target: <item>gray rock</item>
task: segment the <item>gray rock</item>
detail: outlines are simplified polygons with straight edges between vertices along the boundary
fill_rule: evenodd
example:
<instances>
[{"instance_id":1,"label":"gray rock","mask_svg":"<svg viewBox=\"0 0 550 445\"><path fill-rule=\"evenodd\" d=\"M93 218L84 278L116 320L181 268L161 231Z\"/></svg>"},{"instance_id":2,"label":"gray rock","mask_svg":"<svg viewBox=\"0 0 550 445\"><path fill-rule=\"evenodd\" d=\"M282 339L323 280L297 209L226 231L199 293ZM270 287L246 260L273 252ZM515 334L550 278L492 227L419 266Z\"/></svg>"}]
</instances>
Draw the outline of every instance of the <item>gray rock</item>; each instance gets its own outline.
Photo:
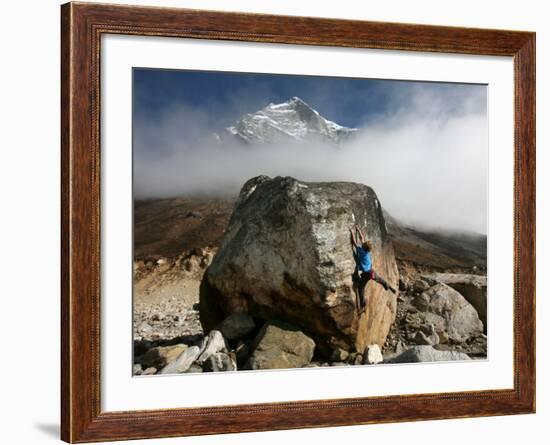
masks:
<instances>
[{"instance_id":1,"label":"gray rock","mask_svg":"<svg viewBox=\"0 0 550 445\"><path fill-rule=\"evenodd\" d=\"M294 326L280 321L270 321L265 324L257 335L252 353L246 365L246 369L271 369L300 368L311 362L315 348L315 344L313 340Z\"/></svg>"},{"instance_id":2,"label":"gray rock","mask_svg":"<svg viewBox=\"0 0 550 445\"><path fill-rule=\"evenodd\" d=\"M426 345L424 346L415 346L403 352L402 353L387 360L386 363L410 363L423 362L446 361L467 360L471 360L469 356L463 353L454 351L440 351L435 349L431 346Z\"/></svg>"},{"instance_id":3,"label":"gray rock","mask_svg":"<svg viewBox=\"0 0 550 445\"><path fill-rule=\"evenodd\" d=\"M142 374L143 370L141 365L139 364L134 364L133 369L133 375L138 375L138 376Z\"/></svg>"},{"instance_id":4,"label":"gray rock","mask_svg":"<svg viewBox=\"0 0 550 445\"><path fill-rule=\"evenodd\" d=\"M414 303L417 309L421 311L425 311L428 310L430 299L428 295L423 293L419 295L415 298ZM411 311L409 311L413 313L415 312Z\"/></svg>"},{"instance_id":5,"label":"gray rock","mask_svg":"<svg viewBox=\"0 0 550 445\"><path fill-rule=\"evenodd\" d=\"M480 320L476 311L473 307L460 293L443 283L439 283L422 293L415 303L419 307L418 301L422 301L422 305L425 305L425 319L428 324L433 324L436 331L447 331L449 338L455 342L460 343L471 337L477 337L483 330L483 324Z\"/></svg>"},{"instance_id":6,"label":"gray rock","mask_svg":"<svg viewBox=\"0 0 550 445\"><path fill-rule=\"evenodd\" d=\"M418 331L415 336L414 338L414 342L418 345L435 345L439 343L439 338L436 339L435 337L428 336L421 331Z\"/></svg>"},{"instance_id":7,"label":"gray rock","mask_svg":"<svg viewBox=\"0 0 550 445\"><path fill-rule=\"evenodd\" d=\"M337 348L363 350L366 345L376 343L382 346L395 318L397 296L373 281L366 288L368 303L367 311L357 315L352 276L355 264L350 247L349 226L358 223L372 244L374 268L394 289L398 286L398 272L392 245L387 233L381 205L374 191L365 185L345 182L321 183L305 183L289 177L270 178L263 176L250 179L242 189L220 247L202 281L200 294L201 322L206 332L216 326L229 314L235 312L245 312L260 319L282 319L294 324L310 334L326 353Z\"/></svg>"},{"instance_id":8,"label":"gray rock","mask_svg":"<svg viewBox=\"0 0 550 445\"><path fill-rule=\"evenodd\" d=\"M203 371L206 372L237 371L237 366L233 359L227 354L219 352L209 356L206 360L203 365Z\"/></svg>"},{"instance_id":9,"label":"gray rock","mask_svg":"<svg viewBox=\"0 0 550 445\"><path fill-rule=\"evenodd\" d=\"M430 345L434 346L440 343L440 339L437 333L433 324L426 325L420 326L420 330L416 333L413 339L414 342L419 345Z\"/></svg>"},{"instance_id":10,"label":"gray rock","mask_svg":"<svg viewBox=\"0 0 550 445\"><path fill-rule=\"evenodd\" d=\"M230 315L222 321L222 323L218 326L218 330L222 333L224 337L230 340L236 340L245 337L253 331L255 327L255 322L251 316L243 312L239 312Z\"/></svg>"},{"instance_id":11,"label":"gray rock","mask_svg":"<svg viewBox=\"0 0 550 445\"><path fill-rule=\"evenodd\" d=\"M423 292L429 289L430 285L425 281L421 279L418 279L414 281L413 286L414 291L419 292Z\"/></svg>"},{"instance_id":12,"label":"gray rock","mask_svg":"<svg viewBox=\"0 0 550 445\"><path fill-rule=\"evenodd\" d=\"M202 373L203 371L202 367L195 363L193 364L192 364L186 372L187 373Z\"/></svg>"},{"instance_id":13,"label":"gray rock","mask_svg":"<svg viewBox=\"0 0 550 445\"><path fill-rule=\"evenodd\" d=\"M341 362L346 361L349 355L347 351L340 348L336 348L332 353L330 359L333 362Z\"/></svg>"},{"instance_id":14,"label":"gray rock","mask_svg":"<svg viewBox=\"0 0 550 445\"><path fill-rule=\"evenodd\" d=\"M467 274L441 273L435 273L428 276L431 278L447 285L451 287L461 294L476 310L484 326L484 332L487 333L487 277L479 275Z\"/></svg>"},{"instance_id":15,"label":"gray rock","mask_svg":"<svg viewBox=\"0 0 550 445\"><path fill-rule=\"evenodd\" d=\"M167 365L160 371L160 374L168 374L183 373L187 371L193 363L199 356L200 350L198 346L191 346L182 353L180 355L178 358Z\"/></svg>"},{"instance_id":16,"label":"gray rock","mask_svg":"<svg viewBox=\"0 0 550 445\"><path fill-rule=\"evenodd\" d=\"M221 332L217 330L213 330L209 332L207 339L207 343L197 360L196 360L198 364L202 365L210 356L218 352L227 351L227 345L225 340Z\"/></svg>"},{"instance_id":17,"label":"gray rock","mask_svg":"<svg viewBox=\"0 0 550 445\"><path fill-rule=\"evenodd\" d=\"M364 355L364 364L375 364L382 363L383 361L383 356L379 346L376 344L372 345L370 345L366 347Z\"/></svg>"},{"instance_id":18,"label":"gray rock","mask_svg":"<svg viewBox=\"0 0 550 445\"><path fill-rule=\"evenodd\" d=\"M169 363L177 359L181 353L185 351L189 347L184 344L177 344L179 345L165 346L159 346L152 348L142 357L141 362L143 368L148 368L153 367L160 369L164 367Z\"/></svg>"},{"instance_id":19,"label":"gray rock","mask_svg":"<svg viewBox=\"0 0 550 445\"><path fill-rule=\"evenodd\" d=\"M396 354L400 354L406 350L407 348L406 344L401 341L398 341L396 345L395 352Z\"/></svg>"}]
</instances>

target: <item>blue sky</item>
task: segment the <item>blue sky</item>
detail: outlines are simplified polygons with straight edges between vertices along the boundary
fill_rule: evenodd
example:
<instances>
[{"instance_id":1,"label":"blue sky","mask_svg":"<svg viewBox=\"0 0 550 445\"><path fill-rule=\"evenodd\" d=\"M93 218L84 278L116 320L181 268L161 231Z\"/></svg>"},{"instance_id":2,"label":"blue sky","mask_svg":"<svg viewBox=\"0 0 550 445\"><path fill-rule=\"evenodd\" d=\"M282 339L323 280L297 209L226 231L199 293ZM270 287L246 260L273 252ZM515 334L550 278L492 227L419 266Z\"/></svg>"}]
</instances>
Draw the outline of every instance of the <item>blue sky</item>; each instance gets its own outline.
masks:
<instances>
[{"instance_id":1,"label":"blue sky","mask_svg":"<svg viewBox=\"0 0 550 445\"><path fill-rule=\"evenodd\" d=\"M206 110L214 122L218 122L222 128L230 124L244 114L259 110L271 102L280 103L293 96L300 97L327 118L345 126L358 127L378 117L397 112L409 103L412 96L420 91L430 92L443 98L447 103L449 113L460 113L465 107L478 108L481 113L485 110L485 87L479 85L387 80L262 74L146 69L135 68L134 73L134 109L136 119L151 121L161 119L164 113L178 106L194 107L198 110ZM418 112L429 113L431 109L427 108ZM466 96L471 102L463 103Z\"/></svg>"}]
</instances>

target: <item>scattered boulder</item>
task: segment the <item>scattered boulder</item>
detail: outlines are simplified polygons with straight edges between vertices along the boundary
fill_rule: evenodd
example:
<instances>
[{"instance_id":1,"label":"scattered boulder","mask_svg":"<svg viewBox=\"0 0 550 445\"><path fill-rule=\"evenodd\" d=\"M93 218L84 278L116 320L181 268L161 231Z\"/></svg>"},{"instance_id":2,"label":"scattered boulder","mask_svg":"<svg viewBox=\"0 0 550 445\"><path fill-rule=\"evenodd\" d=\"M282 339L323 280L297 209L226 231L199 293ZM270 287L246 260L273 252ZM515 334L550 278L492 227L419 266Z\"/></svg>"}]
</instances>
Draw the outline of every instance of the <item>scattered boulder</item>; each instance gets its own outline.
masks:
<instances>
[{"instance_id":1,"label":"scattered boulder","mask_svg":"<svg viewBox=\"0 0 550 445\"><path fill-rule=\"evenodd\" d=\"M369 343L383 345L396 313L396 295L374 282L369 283L366 290L368 309L357 315L352 275L355 265L350 249L348 228L355 223L359 224L366 236L373 244L374 269L394 288L398 288L398 272L392 245L387 233L381 204L372 188L360 184L343 182L321 183L305 183L289 177L271 178L260 176L247 181L242 189L220 247L203 277L200 293L200 317L205 333L214 328L230 314L237 312L245 312L256 318L267 320L274 319L284 320L298 326L314 338L317 345L327 356L338 347L347 350L363 350Z\"/></svg>"},{"instance_id":2,"label":"scattered boulder","mask_svg":"<svg viewBox=\"0 0 550 445\"><path fill-rule=\"evenodd\" d=\"M206 372L237 371L237 366L233 359L228 354L219 352L209 356L206 360L203 365L203 371Z\"/></svg>"},{"instance_id":3,"label":"scattered boulder","mask_svg":"<svg viewBox=\"0 0 550 445\"><path fill-rule=\"evenodd\" d=\"M199 348L200 352L200 355L196 361L201 365L212 355L219 352L224 352L228 350L227 345L225 340L221 332L217 330L212 330L205 339L202 344Z\"/></svg>"},{"instance_id":4,"label":"scattered boulder","mask_svg":"<svg viewBox=\"0 0 550 445\"><path fill-rule=\"evenodd\" d=\"M191 346L179 355L177 359L171 362L163 368L160 372L160 374L171 374L182 373L187 372L193 363L198 357L200 353L200 350L198 346Z\"/></svg>"},{"instance_id":5,"label":"scattered boulder","mask_svg":"<svg viewBox=\"0 0 550 445\"><path fill-rule=\"evenodd\" d=\"M341 362L346 361L349 355L349 353L345 350L340 348L336 348L331 355L330 360L333 362Z\"/></svg>"},{"instance_id":6,"label":"scattered boulder","mask_svg":"<svg viewBox=\"0 0 550 445\"><path fill-rule=\"evenodd\" d=\"M466 354L460 352L447 350L448 351L442 351L434 349L432 346L426 345L421 346L415 346L387 360L386 363L410 363L425 362L444 361L467 360L471 360L471 358Z\"/></svg>"},{"instance_id":7,"label":"scattered boulder","mask_svg":"<svg viewBox=\"0 0 550 445\"><path fill-rule=\"evenodd\" d=\"M218 328L218 330L222 333L224 337L230 340L236 340L245 337L253 331L255 327L255 322L251 316L243 312L239 312L230 315L222 321Z\"/></svg>"},{"instance_id":8,"label":"scattered boulder","mask_svg":"<svg viewBox=\"0 0 550 445\"><path fill-rule=\"evenodd\" d=\"M454 289L462 295L476 310L484 326L484 332L487 333L487 277L485 276L470 274L444 273L436 273L429 275L429 277L439 282L446 284Z\"/></svg>"},{"instance_id":9,"label":"scattered boulder","mask_svg":"<svg viewBox=\"0 0 550 445\"><path fill-rule=\"evenodd\" d=\"M414 338L415 343L419 345L437 345L439 342L439 338L428 336L421 331L417 331L417 332Z\"/></svg>"},{"instance_id":10,"label":"scattered boulder","mask_svg":"<svg viewBox=\"0 0 550 445\"><path fill-rule=\"evenodd\" d=\"M421 279L418 279L414 281L413 286L414 291L419 292L423 292L429 289L430 285L425 281Z\"/></svg>"},{"instance_id":11,"label":"scattered boulder","mask_svg":"<svg viewBox=\"0 0 550 445\"><path fill-rule=\"evenodd\" d=\"M380 348L377 344L373 344L366 347L364 355L364 364L375 364L382 363L384 359Z\"/></svg>"},{"instance_id":12,"label":"scattered boulder","mask_svg":"<svg viewBox=\"0 0 550 445\"><path fill-rule=\"evenodd\" d=\"M416 334L414 338L415 343L419 345L430 345L434 346L440 343L440 339L437 333L433 324L429 324L428 326L421 326L419 331Z\"/></svg>"},{"instance_id":13,"label":"scattered boulder","mask_svg":"<svg viewBox=\"0 0 550 445\"><path fill-rule=\"evenodd\" d=\"M166 346L158 346L150 349L142 356L141 363L144 369L153 367L157 369L160 369L164 367L169 363L177 359L181 353L182 353L189 347L184 344L176 344L178 345Z\"/></svg>"},{"instance_id":14,"label":"scattered boulder","mask_svg":"<svg viewBox=\"0 0 550 445\"><path fill-rule=\"evenodd\" d=\"M296 327L287 323L278 321L269 321L262 328L255 339L253 351L246 365L246 369L273 369L296 368L302 367L311 362L315 347L315 342Z\"/></svg>"},{"instance_id":15,"label":"scattered boulder","mask_svg":"<svg viewBox=\"0 0 550 445\"><path fill-rule=\"evenodd\" d=\"M461 343L469 338L479 335L483 330L483 325L478 316L477 312L473 307L460 293L448 286L442 283L438 283L420 295L415 301L416 306L420 309L426 312L425 317L427 322L433 324L434 328L439 331L445 331L450 339L457 343Z\"/></svg>"}]
</instances>

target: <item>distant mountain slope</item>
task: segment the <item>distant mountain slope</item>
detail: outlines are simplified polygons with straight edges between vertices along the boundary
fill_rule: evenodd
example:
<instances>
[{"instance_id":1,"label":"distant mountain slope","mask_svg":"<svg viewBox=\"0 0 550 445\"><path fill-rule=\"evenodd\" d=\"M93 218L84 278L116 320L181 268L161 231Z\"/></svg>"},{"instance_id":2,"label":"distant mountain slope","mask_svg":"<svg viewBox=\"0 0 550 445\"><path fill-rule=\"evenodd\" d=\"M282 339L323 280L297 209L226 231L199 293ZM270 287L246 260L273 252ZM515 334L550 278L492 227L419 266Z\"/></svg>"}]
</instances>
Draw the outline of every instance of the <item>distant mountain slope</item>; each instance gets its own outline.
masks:
<instances>
[{"instance_id":1,"label":"distant mountain slope","mask_svg":"<svg viewBox=\"0 0 550 445\"><path fill-rule=\"evenodd\" d=\"M279 142L317 140L338 144L348 138L358 130L342 126L325 118L301 99L296 96L280 104L270 104L254 113L246 114L236 121L233 125L226 128L220 133L214 136L221 142L236 140L246 144L265 144Z\"/></svg>"},{"instance_id":2,"label":"distant mountain slope","mask_svg":"<svg viewBox=\"0 0 550 445\"><path fill-rule=\"evenodd\" d=\"M487 239L486 235L469 232L463 232L443 230L425 229L408 226L399 222L386 212L384 212L388 231L393 241L395 253L398 259L411 262L420 265L443 270L455 267L462 268L470 268L474 266L485 270L487 259Z\"/></svg>"},{"instance_id":3,"label":"distant mountain slope","mask_svg":"<svg viewBox=\"0 0 550 445\"><path fill-rule=\"evenodd\" d=\"M134 259L142 259L166 257L170 258L194 249L209 246L218 246L233 210L233 201L225 199L211 198L171 198L167 199L153 199L134 201Z\"/></svg>"},{"instance_id":4,"label":"distant mountain slope","mask_svg":"<svg viewBox=\"0 0 550 445\"><path fill-rule=\"evenodd\" d=\"M196 197L189 198L153 199L134 202L134 259L173 257L187 251L208 246L215 247L219 245L232 213L234 200L215 198ZM397 259L433 269L444 270L455 268L469 268L476 266L481 269L486 268L486 253L487 243L486 236L477 234L430 230L424 230L407 226L398 222L384 211L388 231L393 243Z\"/></svg>"}]
</instances>

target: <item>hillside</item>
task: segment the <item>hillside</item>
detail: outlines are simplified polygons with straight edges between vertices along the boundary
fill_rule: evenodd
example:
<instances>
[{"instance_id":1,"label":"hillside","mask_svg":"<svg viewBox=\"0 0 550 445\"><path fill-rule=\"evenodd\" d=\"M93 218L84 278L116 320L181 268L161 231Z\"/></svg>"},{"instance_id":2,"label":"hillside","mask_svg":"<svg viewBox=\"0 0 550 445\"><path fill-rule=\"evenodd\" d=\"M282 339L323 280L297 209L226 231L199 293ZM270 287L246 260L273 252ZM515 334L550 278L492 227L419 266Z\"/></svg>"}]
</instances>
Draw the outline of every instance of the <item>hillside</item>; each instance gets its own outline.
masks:
<instances>
[{"instance_id":1,"label":"hillside","mask_svg":"<svg viewBox=\"0 0 550 445\"><path fill-rule=\"evenodd\" d=\"M155 259L163 257L172 258L185 252L204 247L218 247L233 210L233 199L198 197L152 199L134 202L134 260ZM419 229L401 224L386 213L386 225L394 246L397 260L415 264L419 267L438 270L469 269L476 267L482 270L486 268L486 251L487 243L486 236L477 234Z\"/></svg>"}]
</instances>

